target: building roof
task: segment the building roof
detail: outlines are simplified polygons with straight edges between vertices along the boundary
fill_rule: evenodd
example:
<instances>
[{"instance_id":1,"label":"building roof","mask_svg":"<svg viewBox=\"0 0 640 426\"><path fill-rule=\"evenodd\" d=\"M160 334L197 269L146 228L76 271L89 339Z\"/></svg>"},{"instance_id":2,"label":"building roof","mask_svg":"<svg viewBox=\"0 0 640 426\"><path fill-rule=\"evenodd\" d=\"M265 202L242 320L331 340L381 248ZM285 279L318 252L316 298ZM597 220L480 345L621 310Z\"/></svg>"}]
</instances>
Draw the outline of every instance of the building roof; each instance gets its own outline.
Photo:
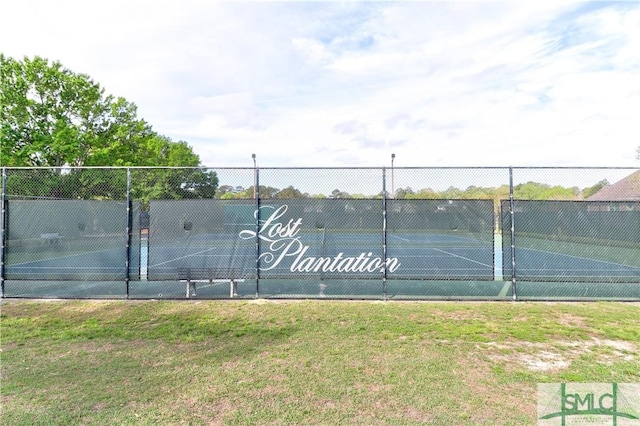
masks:
<instances>
[{"instance_id":1,"label":"building roof","mask_svg":"<svg viewBox=\"0 0 640 426\"><path fill-rule=\"evenodd\" d=\"M588 198L588 200L601 201L640 201L640 169L625 178L613 184L604 187Z\"/></svg>"}]
</instances>

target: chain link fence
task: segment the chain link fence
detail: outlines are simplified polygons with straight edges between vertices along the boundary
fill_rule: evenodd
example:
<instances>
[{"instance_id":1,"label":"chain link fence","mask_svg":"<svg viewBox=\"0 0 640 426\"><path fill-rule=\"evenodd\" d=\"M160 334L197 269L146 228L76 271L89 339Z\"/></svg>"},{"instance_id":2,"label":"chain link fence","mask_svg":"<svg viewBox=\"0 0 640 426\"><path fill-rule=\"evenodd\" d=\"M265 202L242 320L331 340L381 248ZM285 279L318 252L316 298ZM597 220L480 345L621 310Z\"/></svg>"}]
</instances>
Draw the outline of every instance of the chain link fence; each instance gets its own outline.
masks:
<instances>
[{"instance_id":1,"label":"chain link fence","mask_svg":"<svg viewBox=\"0 0 640 426\"><path fill-rule=\"evenodd\" d=\"M460 168L456 167L416 168L2 168L0 278L2 297L171 299L178 298L276 298L535 300L640 300L640 170L633 168Z\"/></svg>"}]
</instances>

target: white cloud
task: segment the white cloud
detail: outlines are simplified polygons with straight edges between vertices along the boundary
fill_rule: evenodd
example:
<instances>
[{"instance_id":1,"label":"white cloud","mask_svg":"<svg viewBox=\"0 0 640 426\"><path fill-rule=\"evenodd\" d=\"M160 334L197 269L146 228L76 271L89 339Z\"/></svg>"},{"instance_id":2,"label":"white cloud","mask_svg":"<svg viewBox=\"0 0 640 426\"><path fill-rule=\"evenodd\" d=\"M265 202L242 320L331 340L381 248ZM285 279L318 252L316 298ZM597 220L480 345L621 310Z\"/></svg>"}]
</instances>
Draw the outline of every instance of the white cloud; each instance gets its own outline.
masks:
<instances>
[{"instance_id":1,"label":"white cloud","mask_svg":"<svg viewBox=\"0 0 640 426\"><path fill-rule=\"evenodd\" d=\"M638 144L636 118L640 105L640 6L629 2L345 2L300 2L114 1L104 2L25 0L1 5L0 14L11 17L0 26L0 52L18 58L37 55L58 61L75 72L87 73L112 94L123 97L139 106L139 113L160 133L191 144L205 164L220 166L251 166L250 154L255 152L263 166L378 166L389 163L390 152L395 152L398 166L467 165L637 165L634 155Z\"/></svg>"}]
</instances>

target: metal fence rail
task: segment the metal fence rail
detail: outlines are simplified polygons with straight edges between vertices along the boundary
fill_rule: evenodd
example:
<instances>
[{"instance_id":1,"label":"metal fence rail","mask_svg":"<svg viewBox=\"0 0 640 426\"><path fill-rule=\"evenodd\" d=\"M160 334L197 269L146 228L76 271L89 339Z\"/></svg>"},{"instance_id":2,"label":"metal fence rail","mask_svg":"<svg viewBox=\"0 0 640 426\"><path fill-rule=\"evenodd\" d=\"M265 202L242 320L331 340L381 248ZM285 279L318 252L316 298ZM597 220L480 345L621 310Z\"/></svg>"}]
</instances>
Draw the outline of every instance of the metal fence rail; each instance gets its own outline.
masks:
<instances>
[{"instance_id":1,"label":"metal fence rail","mask_svg":"<svg viewBox=\"0 0 640 426\"><path fill-rule=\"evenodd\" d=\"M640 300L640 170L633 168L520 168L516 167L360 168L107 168L66 168L2 168L0 237L0 280L2 297L61 298L317 298L378 299L569 300Z\"/></svg>"}]
</instances>

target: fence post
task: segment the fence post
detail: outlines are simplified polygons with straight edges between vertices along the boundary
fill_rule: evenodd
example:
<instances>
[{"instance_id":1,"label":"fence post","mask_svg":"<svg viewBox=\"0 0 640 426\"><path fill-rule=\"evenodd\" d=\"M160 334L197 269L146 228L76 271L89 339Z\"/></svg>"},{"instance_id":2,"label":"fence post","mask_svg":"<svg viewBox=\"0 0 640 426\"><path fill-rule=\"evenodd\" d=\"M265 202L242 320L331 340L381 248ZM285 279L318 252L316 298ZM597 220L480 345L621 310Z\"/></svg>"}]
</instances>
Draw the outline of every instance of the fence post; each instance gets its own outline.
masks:
<instances>
[{"instance_id":1,"label":"fence post","mask_svg":"<svg viewBox=\"0 0 640 426\"><path fill-rule=\"evenodd\" d=\"M256 292L255 299L259 298L259 291L260 269L260 239L259 235L260 229L260 207L259 184L259 171L258 166L254 164L254 187L255 209L255 244L256 248L255 257L255 268L256 280L255 284Z\"/></svg>"},{"instance_id":2,"label":"fence post","mask_svg":"<svg viewBox=\"0 0 640 426\"><path fill-rule=\"evenodd\" d=\"M513 168L511 165L509 168L509 189L510 193L509 197L510 205L509 209L510 217L510 245L512 281L512 297L513 301L517 301L517 291L516 270L515 247L515 234L514 217L515 205L514 196L513 173Z\"/></svg>"},{"instance_id":3,"label":"fence post","mask_svg":"<svg viewBox=\"0 0 640 426\"><path fill-rule=\"evenodd\" d=\"M5 298L5 265L6 243L7 212L6 187L6 179L7 175L6 171L6 167L2 167L2 176L0 202L1 206L0 221L0 297Z\"/></svg>"},{"instance_id":4,"label":"fence post","mask_svg":"<svg viewBox=\"0 0 640 426\"><path fill-rule=\"evenodd\" d=\"M387 208L386 175L386 169L383 165L382 172L382 220L382 245L383 257L382 255L383 263L382 279L383 283L383 298L386 302L387 298L387 266L386 262L387 256Z\"/></svg>"},{"instance_id":5,"label":"fence post","mask_svg":"<svg viewBox=\"0 0 640 426\"><path fill-rule=\"evenodd\" d=\"M132 214L131 191L131 177L130 168L127 168L127 178L126 201L127 222L126 227L126 247L125 274L126 294L126 298L129 299L130 289L130 271L132 228Z\"/></svg>"}]
</instances>

